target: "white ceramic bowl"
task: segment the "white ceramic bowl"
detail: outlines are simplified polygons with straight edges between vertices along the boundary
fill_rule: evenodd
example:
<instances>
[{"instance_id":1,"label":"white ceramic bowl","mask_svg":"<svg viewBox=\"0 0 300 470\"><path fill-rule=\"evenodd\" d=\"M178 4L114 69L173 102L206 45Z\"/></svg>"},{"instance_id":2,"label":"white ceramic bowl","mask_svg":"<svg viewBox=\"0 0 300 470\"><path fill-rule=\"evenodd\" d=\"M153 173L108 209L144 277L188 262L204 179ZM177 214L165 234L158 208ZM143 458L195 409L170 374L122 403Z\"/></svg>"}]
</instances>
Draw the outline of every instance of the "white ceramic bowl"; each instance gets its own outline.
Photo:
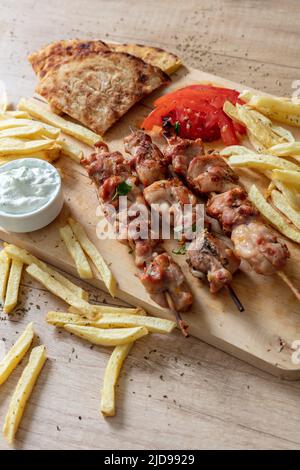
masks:
<instances>
[{"instance_id":1,"label":"white ceramic bowl","mask_svg":"<svg viewBox=\"0 0 300 470\"><path fill-rule=\"evenodd\" d=\"M61 179L59 172L57 171L55 167L46 161L38 159L25 158L23 159L18 159L3 165L0 168L0 186L1 184L1 173L7 170L17 168L22 164L28 167L32 167L51 168L51 170L56 172L58 176L58 182L57 187L46 204L39 208L31 212L28 212L24 214L12 214L0 210L0 226L8 231L22 233L31 232L43 228L49 224L58 216L62 209L64 202Z\"/></svg>"}]
</instances>

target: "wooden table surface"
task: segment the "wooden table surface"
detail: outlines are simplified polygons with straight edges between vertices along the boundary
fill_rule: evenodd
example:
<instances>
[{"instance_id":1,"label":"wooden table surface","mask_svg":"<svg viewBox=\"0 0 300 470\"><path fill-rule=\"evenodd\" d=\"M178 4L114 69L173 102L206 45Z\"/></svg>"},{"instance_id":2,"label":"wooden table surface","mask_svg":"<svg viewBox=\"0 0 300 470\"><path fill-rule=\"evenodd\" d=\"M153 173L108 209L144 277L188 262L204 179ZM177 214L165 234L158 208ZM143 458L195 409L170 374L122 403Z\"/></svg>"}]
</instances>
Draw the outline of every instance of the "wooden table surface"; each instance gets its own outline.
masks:
<instances>
[{"instance_id":1,"label":"wooden table surface","mask_svg":"<svg viewBox=\"0 0 300 470\"><path fill-rule=\"evenodd\" d=\"M46 344L49 357L28 405L18 433L15 447L19 449L189 449L197 448L254 449L300 449L300 383L281 381L195 339L184 340L178 332L169 337L154 336L138 341L126 362L119 382L117 404L118 412L115 418L105 420L99 413L99 399L103 374L110 350L95 347L45 324L44 317L48 310L63 306L58 300L25 276L22 282L20 305L9 321L1 311L0 355L12 345L18 335L29 321L34 321L41 342ZM209 2L205 0L138 0L53 0L46 2L34 0L1 0L0 35L1 79L5 81L11 102L16 103L20 96L32 96L36 79L26 60L27 54L48 42L63 38L97 38L157 45L178 53L188 65L276 94L292 94L292 80L300 79L299 48L300 5L298 0L216 0ZM10 396L24 365L20 365L0 390L0 423L2 427ZM111 302L106 294L91 289L92 300ZM7 449L6 444L0 435L0 449Z\"/></svg>"}]
</instances>

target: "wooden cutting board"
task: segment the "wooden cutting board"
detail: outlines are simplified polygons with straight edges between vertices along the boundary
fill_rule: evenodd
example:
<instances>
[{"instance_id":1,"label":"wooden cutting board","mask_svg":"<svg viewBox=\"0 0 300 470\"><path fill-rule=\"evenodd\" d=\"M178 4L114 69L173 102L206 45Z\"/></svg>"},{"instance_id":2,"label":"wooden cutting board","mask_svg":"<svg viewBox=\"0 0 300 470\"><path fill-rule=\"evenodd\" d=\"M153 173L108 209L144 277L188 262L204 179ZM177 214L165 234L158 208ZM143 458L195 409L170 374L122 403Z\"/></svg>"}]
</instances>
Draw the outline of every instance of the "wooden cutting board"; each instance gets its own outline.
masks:
<instances>
[{"instance_id":1,"label":"wooden cutting board","mask_svg":"<svg viewBox=\"0 0 300 470\"><path fill-rule=\"evenodd\" d=\"M215 346L277 376L292 380L300 379L300 365L292 364L292 343L300 337L300 324L299 305L294 296L277 276L268 277L260 276L247 270L245 266L235 275L233 286L245 307L245 313L239 313L226 293L222 292L214 296L210 294L208 286L192 276L185 261L185 256L173 255L177 262L181 265L193 292L195 301L192 310L184 316L190 326L191 334L206 342ZM136 276L137 270L127 247L113 240L98 240L96 233L96 227L99 220L97 213L98 203L95 190L86 174L84 169L67 157L62 157L56 164L62 173L65 203L62 213L51 225L41 230L28 234L18 234L8 233L0 228L0 238L6 241L27 249L41 259L73 275L77 275L74 264L60 238L58 229L66 223L66 219L70 214L84 225L88 234L111 267L119 286L118 297L132 304L141 306L154 315L171 318L171 314L167 309L163 309L153 302ZM159 91L133 108L105 137L110 149L123 151L123 138L129 133L129 126L138 125L151 108L151 102L163 91ZM196 82L211 82L241 90L245 87L218 77L193 69L182 68L173 78L173 84L162 92ZM300 249L294 243L288 243L292 254L285 271L296 284L300 287ZM261 186L265 183L253 171L241 171L242 180L247 186L251 180ZM95 286L105 289L100 277L89 282ZM92 149L82 144L83 151L88 153ZM170 252L173 243L168 241L165 245ZM298 136L294 128L293 133Z\"/></svg>"}]
</instances>

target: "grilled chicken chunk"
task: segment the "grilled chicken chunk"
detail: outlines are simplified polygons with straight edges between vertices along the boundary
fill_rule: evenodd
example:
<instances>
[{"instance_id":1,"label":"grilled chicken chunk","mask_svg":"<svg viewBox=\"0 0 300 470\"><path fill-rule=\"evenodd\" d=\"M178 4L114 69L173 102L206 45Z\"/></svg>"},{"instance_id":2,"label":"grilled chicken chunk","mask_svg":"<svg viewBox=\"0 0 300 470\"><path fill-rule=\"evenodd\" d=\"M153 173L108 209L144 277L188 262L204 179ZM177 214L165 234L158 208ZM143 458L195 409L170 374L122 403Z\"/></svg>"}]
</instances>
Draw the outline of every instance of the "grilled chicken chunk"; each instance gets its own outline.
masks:
<instances>
[{"instance_id":1,"label":"grilled chicken chunk","mask_svg":"<svg viewBox=\"0 0 300 470\"><path fill-rule=\"evenodd\" d=\"M141 281L154 300L160 303L161 305L166 306L163 295L166 291L169 293L175 306L178 311L186 311L192 306L192 295L189 288L186 283L186 281L181 269L166 252L161 254L157 255L140 276Z\"/></svg>"},{"instance_id":2,"label":"grilled chicken chunk","mask_svg":"<svg viewBox=\"0 0 300 470\"><path fill-rule=\"evenodd\" d=\"M269 226L265 225L263 221L255 219L244 224L237 225L233 229L231 237L234 244L236 255L247 261L258 274L271 275L285 266L286 262L290 255L287 246L283 241L279 240L276 233Z\"/></svg>"},{"instance_id":3,"label":"grilled chicken chunk","mask_svg":"<svg viewBox=\"0 0 300 470\"><path fill-rule=\"evenodd\" d=\"M225 286L230 284L232 280L232 274L240 267L240 260L236 257L231 249L222 241L205 230L204 235L199 236L193 240L188 249L188 259L187 261L191 268L191 272L197 277L198 272L199 273L206 275L210 285L210 292L215 293Z\"/></svg>"},{"instance_id":4,"label":"grilled chicken chunk","mask_svg":"<svg viewBox=\"0 0 300 470\"><path fill-rule=\"evenodd\" d=\"M146 134L142 131L135 131L124 139L124 143L125 151L130 155L129 162L131 167L137 174L139 179L144 186L148 186L154 182L166 178L168 167L168 162L157 146L152 141L151 137Z\"/></svg>"},{"instance_id":5,"label":"grilled chicken chunk","mask_svg":"<svg viewBox=\"0 0 300 470\"><path fill-rule=\"evenodd\" d=\"M266 225L256 209L248 198L246 193L241 187L237 187L232 190L211 197L208 204L207 209L208 214L218 219L219 222L225 233L231 234L231 238L234 244L234 248L235 254L241 258L246 260L257 273L267 275L271 275L276 271L283 268L289 255L288 247L282 241L278 239L276 234L272 228Z\"/></svg>"},{"instance_id":6,"label":"grilled chicken chunk","mask_svg":"<svg viewBox=\"0 0 300 470\"><path fill-rule=\"evenodd\" d=\"M187 179L189 186L199 193L203 194L204 193L214 192L221 193L235 186L238 182L238 178L222 157L215 155L207 155L205 156L199 156L194 158L189 165L187 173Z\"/></svg>"},{"instance_id":7,"label":"grilled chicken chunk","mask_svg":"<svg viewBox=\"0 0 300 470\"><path fill-rule=\"evenodd\" d=\"M204 148L203 143L201 139L192 140L184 139L175 136L168 140L169 144L164 151L164 154L167 159L172 165L174 172L179 175L186 176L188 168L191 162L196 156L200 156L204 154Z\"/></svg>"},{"instance_id":8,"label":"grilled chicken chunk","mask_svg":"<svg viewBox=\"0 0 300 470\"><path fill-rule=\"evenodd\" d=\"M249 200L246 192L240 187L238 186L233 189L223 193L211 196L207 205L207 211L208 215L218 220L223 230L227 234L231 234L233 227L239 224L246 223L250 218L257 217L259 214L257 210Z\"/></svg>"},{"instance_id":9,"label":"grilled chicken chunk","mask_svg":"<svg viewBox=\"0 0 300 470\"><path fill-rule=\"evenodd\" d=\"M185 187L179 179L175 178L170 180L161 180L151 184L151 185L144 189L144 196L149 205L152 205L153 210L157 205L157 210L167 221L169 217L171 223L175 229L175 233L179 233L183 232L185 240L193 238L193 229L195 230L196 219L202 215L197 213L197 199L189 189Z\"/></svg>"}]
</instances>

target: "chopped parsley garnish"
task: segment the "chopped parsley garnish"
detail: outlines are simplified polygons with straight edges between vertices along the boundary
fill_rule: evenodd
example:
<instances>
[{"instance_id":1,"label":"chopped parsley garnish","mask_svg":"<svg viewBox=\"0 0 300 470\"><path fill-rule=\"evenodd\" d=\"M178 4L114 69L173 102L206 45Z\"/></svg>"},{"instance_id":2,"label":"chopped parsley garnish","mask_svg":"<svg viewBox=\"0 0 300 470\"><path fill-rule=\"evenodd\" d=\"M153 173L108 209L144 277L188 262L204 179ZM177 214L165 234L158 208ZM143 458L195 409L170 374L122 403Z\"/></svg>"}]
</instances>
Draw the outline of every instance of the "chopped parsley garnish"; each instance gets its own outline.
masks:
<instances>
[{"instance_id":1,"label":"chopped parsley garnish","mask_svg":"<svg viewBox=\"0 0 300 470\"><path fill-rule=\"evenodd\" d=\"M116 192L112 200L114 200L118 197L120 196L124 196L128 194L131 191L132 187L132 186L127 183L125 182L127 181L122 181L124 182L119 183L117 187Z\"/></svg>"}]
</instances>

